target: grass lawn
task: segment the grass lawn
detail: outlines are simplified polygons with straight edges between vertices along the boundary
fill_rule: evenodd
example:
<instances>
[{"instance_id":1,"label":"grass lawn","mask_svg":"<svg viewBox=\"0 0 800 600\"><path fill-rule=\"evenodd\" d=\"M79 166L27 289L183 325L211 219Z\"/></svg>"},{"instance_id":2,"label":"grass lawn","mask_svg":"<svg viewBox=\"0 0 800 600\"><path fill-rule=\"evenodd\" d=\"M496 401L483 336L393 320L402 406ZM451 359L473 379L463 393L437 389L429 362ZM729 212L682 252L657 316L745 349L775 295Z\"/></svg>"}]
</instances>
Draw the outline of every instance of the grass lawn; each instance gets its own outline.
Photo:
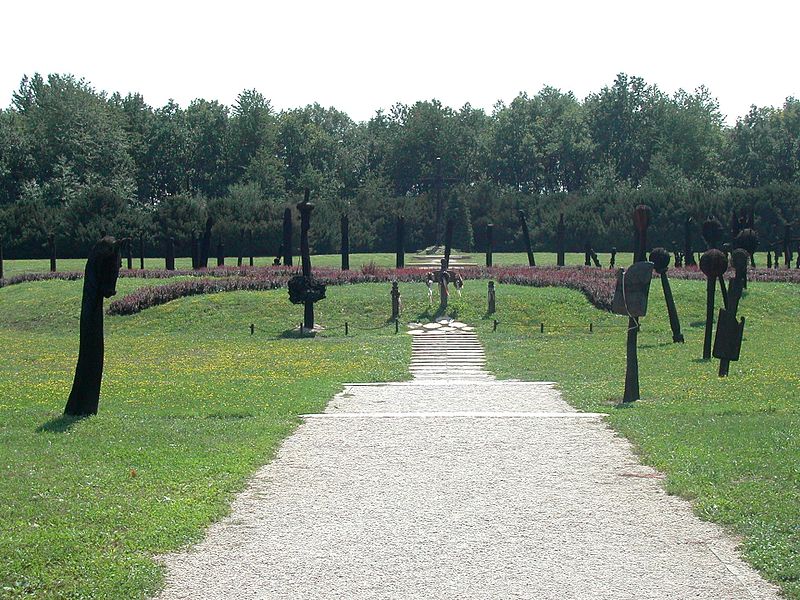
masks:
<instances>
[{"instance_id":1,"label":"grass lawn","mask_svg":"<svg viewBox=\"0 0 800 600\"><path fill-rule=\"evenodd\" d=\"M49 272L49 259L25 259L23 260L5 260L4 265L4 276L9 277L26 272ZM359 269L363 265L373 262L377 266L394 268L395 264L395 253L374 253L370 254L350 254L351 269ZM527 253L493 253L493 264L497 266L528 265ZM323 267L341 267L341 257L337 254L311 256L313 265ZM85 259L58 259L57 264L58 271L82 271L85 266ZM556 265L556 253L535 253L538 266ZM584 265L584 253L568 253L565 258L568 265ZM163 258L145 258L145 268L164 268L165 262ZM187 257L177 257L176 262L176 269L191 269L191 259ZM481 266L485 265L485 254L481 252L472 252L470 260ZM273 257L255 257L254 264L258 266L272 265ZM631 253L618 253L617 258L618 265L627 265L630 261ZM609 254L598 254L602 266L608 266L610 258ZM415 254L408 252L405 256L406 267L412 265ZM237 257L226 257L226 265L236 265ZM209 261L209 266L216 266L216 260L213 256ZM133 267L139 268L138 258L134 258ZM243 264L249 264L249 259L245 257ZM295 257L295 264L299 265L299 257Z\"/></svg>"},{"instance_id":2,"label":"grass lawn","mask_svg":"<svg viewBox=\"0 0 800 600\"><path fill-rule=\"evenodd\" d=\"M357 328L385 321L389 307L384 285L341 287L318 305L319 321L337 324L347 318L354 327L347 339L342 328L331 329L317 339L282 339L277 335L302 319L302 308L289 304L285 290L254 293L243 292L188 298L129 317L106 317L106 369L99 416L75 422L59 418L70 388L77 353L80 282L51 281L0 288L0 333L3 350L0 378L0 597L73 598L138 598L157 589L163 573L151 556L175 549L201 536L207 526L226 512L230 499L257 467L269 460L279 443L298 424L297 414L319 411L343 382L405 379L411 344L407 336L395 336L393 326L371 332ZM121 279L117 288L120 294L133 290L142 280ZM256 335L250 336L249 323L256 324Z\"/></svg>"},{"instance_id":3,"label":"grass lawn","mask_svg":"<svg viewBox=\"0 0 800 600\"><path fill-rule=\"evenodd\" d=\"M162 572L151 557L197 539L208 524L226 512L229 500L254 470L270 458L281 438L294 430L298 413L318 411L343 382L406 379L411 336L397 335L388 323L389 284L332 287L317 308L318 321L331 327L317 340L282 339L279 334L301 319L301 308L288 304L285 290L188 297L129 317L106 317L106 374L99 416L74 423L58 420L68 393L77 352L78 306L81 282L52 281L0 288L0 334L7 343L0 369L0 584L0 596L136 598L157 588ZM650 308L639 337L642 401L619 408L624 382L625 319L594 309L578 291L497 285L498 315L486 316L486 282L466 282L463 299L452 295L450 314L475 325L487 351L488 367L501 377L556 380L569 401L581 409L606 412L610 424L634 442L644 461L667 473L666 489L692 499L698 514L744 535L744 555L791 598L800 599L800 370L797 366L800 334L800 285L752 283L739 308L748 321L741 362L731 364L730 378L718 379L716 362L701 361L705 287L700 281L672 281L686 344L673 344L659 281L652 283ZM431 317L424 284L401 284L405 322ZM150 281L121 279L120 295ZM343 338L343 321L350 322L352 339ZM248 324L256 323L256 335L249 336Z\"/></svg>"},{"instance_id":4,"label":"grass lawn","mask_svg":"<svg viewBox=\"0 0 800 600\"><path fill-rule=\"evenodd\" d=\"M732 363L729 378L717 377L718 361L701 361L705 307L705 282L696 281L671 281L686 343L673 344L659 280L651 286L649 313L643 320L638 342L642 401L619 407L624 387L626 319L593 309L580 293L564 289L497 286L498 329L495 333L485 312L485 284L466 284L464 301L454 300L453 312L466 321L478 323L478 332L486 348L488 368L501 377L557 381L567 400L580 409L608 413L608 423L634 443L645 462L666 473L666 490L693 500L697 514L744 536L743 550L747 559L792 598L800 599L800 365L800 285L751 283L741 302L739 313L747 318L741 361ZM545 322L545 334L539 333L539 322ZM589 333L588 322L594 322L594 333Z\"/></svg>"}]
</instances>

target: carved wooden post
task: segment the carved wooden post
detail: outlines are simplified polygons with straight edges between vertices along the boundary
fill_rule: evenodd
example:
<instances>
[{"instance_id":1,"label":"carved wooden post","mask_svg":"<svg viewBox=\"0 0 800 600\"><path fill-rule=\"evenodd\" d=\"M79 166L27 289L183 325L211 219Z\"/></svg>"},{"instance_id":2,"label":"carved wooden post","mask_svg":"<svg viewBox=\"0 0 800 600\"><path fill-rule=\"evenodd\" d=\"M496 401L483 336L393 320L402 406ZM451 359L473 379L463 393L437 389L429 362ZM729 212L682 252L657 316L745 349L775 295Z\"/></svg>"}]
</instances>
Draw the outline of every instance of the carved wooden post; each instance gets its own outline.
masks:
<instances>
[{"instance_id":1,"label":"carved wooden post","mask_svg":"<svg viewBox=\"0 0 800 600\"><path fill-rule=\"evenodd\" d=\"M132 240L128 239L126 243L126 263L128 271L133 269L133 255Z\"/></svg>"},{"instance_id":2,"label":"carved wooden post","mask_svg":"<svg viewBox=\"0 0 800 600\"><path fill-rule=\"evenodd\" d=\"M449 296L449 289L448 285L449 281L449 274L445 266L445 259L441 259L441 270L439 274L440 305L437 314L441 315L445 313L448 306Z\"/></svg>"},{"instance_id":3,"label":"carved wooden post","mask_svg":"<svg viewBox=\"0 0 800 600\"><path fill-rule=\"evenodd\" d=\"M495 285L494 281L488 281L488 303L487 314L494 314L496 311L496 298Z\"/></svg>"},{"instance_id":4,"label":"carved wooden post","mask_svg":"<svg viewBox=\"0 0 800 600\"><path fill-rule=\"evenodd\" d=\"M207 268L211 249L211 237L214 220L209 216L205 224L205 228L201 242L200 258L199 267L202 268Z\"/></svg>"},{"instance_id":5,"label":"carved wooden post","mask_svg":"<svg viewBox=\"0 0 800 600\"><path fill-rule=\"evenodd\" d=\"M310 227L310 214L315 206L309 202L310 190L306 189L304 195L304 200L297 205L301 218L301 238L300 242L301 248L302 275L307 278L311 279L311 267L310 252L308 234ZM314 326L314 314L313 301L307 300L304 303L304 328L308 330L313 330Z\"/></svg>"},{"instance_id":6,"label":"carved wooden post","mask_svg":"<svg viewBox=\"0 0 800 600\"><path fill-rule=\"evenodd\" d=\"M192 269L195 270L199 268L200 257L199 256L199 243L197 233L193 231L191 235L191 251Z\"/></svg>"},{"instance_id":7,"label":"carved wooden post","mask_svg":"<svg viewBox=\"0 0 800 600\"><path fill-rule=\"evenodd\" d=\"M64 415L81 416L96 414L98 409L103 370L104 349L103 328L103 299L115 295L120 262L120 251L119 242L110 237L104 237L91 249L85 271L81 309L79 353L72 388L64 411Z\"/></svg>"},{"instance_id":8,"label":"carved wooden post","mask_svg":"<svg viewBox=\"0 0 800 600\"><path fill-rule=\"evenodd\" d=\"M493 232L494 226L490 222L486 227L486 267L493 267Z\"/></svg>"},{"instance_id":9,"label":"carved wooden post","mask_svg":"<svg viewBox=\"0 0 800 600\"><path fill-rule=\"evenodd\" d=\"M453 226L454 228L453 219L448 219L446 223L445 240L445 247L443 265L443 271L449 269L449 263L452 246Z\"/></svg>"},{"instance_id":10,"label":"carved wooden post","mask_svg":"<svg viewBox=\"0 0 800 600\"><path fill-rule=\"evenodd\" d=\"M165 264L165 270L171 271L175 270L175 260L174 237L167 237L166 241Z\"/></svg>"},{"instance_id":11,"label":"carved wooden post","mask_svg":"<svg viewBox=\"0 0 800 600\"><path fill-rule=\"evenodd\" d=\"M640 327L638 319L629 316L626 346L626 368L625 385L623 399L624 403L635 401L640 398L639 374L638 363L638 332Z\"/></svg>"},{"instance_id":12,"label":"carved wooden post","mask_svg":"<svg viewBox=\"0 0 800 600\"><path fill-rule=\"evenodd\" d=\"M646 315L650 283L652 278L653 264L649 262L636 262L626 272L623 268L618 270L616 286L612 304L612 313L628 316L628 324L626 344L626 372L623 402L630 402L640 399L639 383L638 354L637 346L639 326L639 319Z\"/></svg>"},{"instance_id":13,"label":"carved wooden post","mask_svg":"<svg viewBox=\"0 0 800 600\"><path fill-rule=\"evenodd\" d=\"M670 260L670 255L665 249L660 247L654 249L650 254L650 260L654 265L654 269L660 276L669 318L674 343L684 343L685 340L680 328L680 324L671 289L667 273Z\"/></svg>"},{"instance_id":14,"label":"carved wooden post","mask_svg":"<svg viewBox=\"0 0 800 600\"><path fill-rule=\"evenodd\" d=\"M528 257L529 266L535 266L535 261L530 240L529 231L526 217L524 211L520 209L518 213L522 230L523 238L525 245Z\"/></svg>"},{"instance_id":15,"label":"carved wooden post","mask_svg":"<svg viewBox=\"0 0 800 600\"><path fill-rule=\"evenodd\" d=\"M646 261L647 249L647 230L649 226L651 218L651 210L649 206L645 205L639 205L634 209L633 216L634 225L638 235L638 246L635 257L635 262Z\"/></svg>"},{"instance_id":16,"label":"carved wooden post","mask_svg":"<svg viewBox=\"0 0 800 600\"><path fill-rule=\"evenodd\" d=\"M341 219L341 270L346 271L350 269L349 256L350 251L349 246L349 216L346 214L342 214Z\"/></svg>"},{"instance_id":17,"label":"carved wooden post","mask_svg":"<svg viewBox=\"0 0 800 600\"><path fill-rule=\"evenodd\" d=\"M397 219L396 228L396 269L404 268L405 243L405 224L403 216L399 216Z\"/></svg>"},{"instance_id":18,"label":"carved wooden post","mask_svg":"<svg viewBox=\"0 0 800 600\"><path fill-rule=\"evenodd\" d=\"M707 249L721 249L721 240L723 228L720 222L710 214L701 227L702 235L707 245Z\"/></svg>"},{"instance_id":19,"label":"carved wooden post","mask_svg":"<svg viewBox=\"0 0 800 600\"><path fill-rule=\"evenodd\" d=\"M223 241L220 239L217 246L217 266L224 266L225 262L225 249Z\"/></svg>"},{"instance_id":20,"label":"carved wooden post","mask_svg":"<svg viewBox=\"0 0 800 600\"><path fill-rule=\"evenodd\" d=\"M792 267L791 266L793 254L791 243L792 241L792 230L791 223L786 223L784 227L783 252L784 256L784 265L787 269Z\"/></svg>"},{"instance_id":21,"label":"carved wooden post","mask_svg":"<svg viewBox=\"0 0 800 600\"><path fill-rule=\"evenodd\" d=\"M721 311L717 329L717 334L714 347L714 356L721 356L718 374L720 378L729 375L730 358L728 353L730 338L738 337L738 344L734 359L738 358L738 348L741 344L741 335L735 336L739 332L733 333L738 327L726 328L730 321L736 322L736 315L743 290L746 286L746 274L749 255L746 249L738 248L731 253L731 261L735 269L736 275L729 287L729 302L725 311Z\"/></svg>"},{"instance_id":22,"label":"carved wooden post","mask_svg":"<svg viewBox=\"0 0 800 600\"><path fill-rule=\"evenodd\" d=\"M694 266L697 264L694 257L692 242L692 231L691 226L693 222L693 218L689 217L685 220L684 227L684 261L686 266Z\"/></svg>"},{"instance_id":23,"label":"carved wooden post","mask_svg":"<svg viewBox=\"0 0 800 600\"><path fill-rule=\"evenodd\" d=\"M556 237L557 261L557 266L565 266L565 226L563 213L561 213L559 217L559 221L557 226Z\"/></svg>"},{"instance_id":24,"label":"carved wooden post","mask_svg":"<svg viewBox=\"0 0 800 600\"><path fill-rule=\"evenodd\" d=\"M711 358L711 346L713 326L716 280L722 277L728 267L728 259L719 249L708 249L701 257L700 262L700 268L707 278L707 306L703 353L703 359L707 360Z\"/></svg>"},{"instance_id":25,"label":"carved wooden post","mask_svg":"<svg viewBox=\"0 0 800 600\"><path fill-rule=\"evenodd\" d=\"M290 208L286 208L284 212L283 221L283 262L284 266L293 266L292 247L292 217Z\"/></svg>"},{"instance_id":26,"label":"carved wooden post","mask_svg":"<svg viewBox=\"0 0 800 600\"><path fill-rule=\"evenodd\" d=\"M50 257L50 272L56 272L57 268L56 249L55 236L52 234L48 234L48 245Z\"/></svg>"},{"instance_id":27,"label":"carved wooden post","mask_svg":"<svg viewBox=\"0 0 800 600\"><path fill-rule=\"evenodd\" d=\"M391 288L392 313L391 318L393 320L398 320L400 313L400 294L397 281L393 281Z\"/></svg>"}]
</instances>

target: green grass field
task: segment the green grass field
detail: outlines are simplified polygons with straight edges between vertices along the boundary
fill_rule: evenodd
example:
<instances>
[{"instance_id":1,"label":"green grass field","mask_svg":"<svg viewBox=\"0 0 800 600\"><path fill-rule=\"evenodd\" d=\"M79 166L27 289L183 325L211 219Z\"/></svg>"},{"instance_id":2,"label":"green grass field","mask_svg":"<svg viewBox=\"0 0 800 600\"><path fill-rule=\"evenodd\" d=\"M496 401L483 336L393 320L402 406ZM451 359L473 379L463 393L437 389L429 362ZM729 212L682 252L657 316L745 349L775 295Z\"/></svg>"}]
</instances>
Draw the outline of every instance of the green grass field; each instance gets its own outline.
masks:
<instances>
[{"instance_id":1,"label":"green grass field","mask_svg":"<svg viewBox=\"0 0 800 600\"><path fill-rule=\"evenodd\" d=\"M49 272L49 259L26 259L24 260L5 260L4 265L4 273L6 277L28 272ZM395 267L395 253L375 253L371 254L350 254L350 269L357 269L369 263L382 267ZM493 264L497 266L528 265L527 253L493 253ZM323 267L341 267L341 257L337 254L311 256L313 265ZM58 271L81 271L85 266L85 259L58 259L57 264ZM556 253L536 253L535 258L538 266L556 265ZM565 258L568 265L584 265L584 253L567 253ZM145 258L145 268L163 269L165 264L164 258ZM485 265L485 253L479 252L464 255L471 257L470 261L481 266ZM191 269L191 261L190 257L177 257L176 269ZM258 266L272 265L273 257L255 257L254 264ZM618 253L617 258L618 264L622 265L630 263L631 253ZM597 254L602 266L608 266L610 258L609 254ZM415 254L409 252L405 257L406 266L412 265ZM237 257L227 257L225 265L237 265ZM134 257L133 267L139 269L139 259ZM216 258L209 260L209 266L216 266ZM242 264L250 264L247 256ZM299 264L299 258L295 256L295 264Z\"/></svg>"},{"instance_id":2,"label":"green grass field","mask_svg":"<svg viewBox=\"0 0 800 600\"><path fill-rule=\"evenodd\" d=\"M320 410L343 382L406 379L411 336L397 335L389 322L389 284L332 287L317 308L317 320L329 328L317 339L294 339L290 330L301 318L301 308L288 303L285 290L188 297L129 317L106 317L106 372L99 416L76 422L60 419L75 365L81 282L50 281L0 288L0 335L4 341L0 377L0 597L137 598L158 588L162 572L152 557L198 539L208 525L226 512L230 499L257 467L270 459L281 439L295 429L298 414ZM609 413L608 422L634 442L644 461L667 473L666 489L692 499L697 513L744 536L744 555L791 598L800 599L800 371L797 367L800 333L800 285L752 283L739 307L748 322L741 362L731 364L730 378L718 379L716 362L701 361L704 282L672 281L687 344L672 344L659 281L652 283L650 308L639 337L642 401L619 408L624 379L625 319L594 309L578 291L498 285L496 316L486 315L486 283L468 281L462 298L452 295L450 314L475 325L486 349L489 368L502 377L556 380L568 400L579 408ZM402 284L405 322L431 317L424 284ZM120 295L148 282L123 278L118 287ZM351 337L344 338L343 321L351 323Z\"/></svg>"},{"instance_id":3,"label":"green grass field","mask_svg":"<svg viewBox=\"0 0 800 600\"><path fill-rule=\"evenodd\" d=\"M48 598L136 598L156 590L162 573L152 557L197 539L211 522L225 513L231 497L259 465L269 461L279 442L298 424L297 414L319 411L344 382L405 379L410 348L404 336L394 336L394 326L370 332L357 327L385 322L387 304L372 285L341 288L318 307L320 321L334 323L349 318L354 327L350 339L338 327L315 339L280 338L281 333L302 319L302 308L289 304L285 290L261 293L234 293L184 299L131 317L106 317L106 368L99 416L74 423L60 418L69 390L77 353L80 282L55 281L0 288L0 334L3 340L3 359L0 363L0 542L0 596ZM120 295L144 282L129 279L118 282ZM249 323L256 324L256 335L250 336Z\"/></svg>"},{"instance_id":4,"label":"green grass field","mask_svg":"<svg viewBox=\"0 0 800 600\"><path fill-rule=\"evenodd\" d=\"M624 387L626 318L594 310L579 293L564 289L529 289L513 286L498 286L498 331L492 332L491 319L485 315L485 286L466 286L465 298L455 308L463 320L479 323L478 331L486 349L488 368L502 377L556 381L569 402L581 409L608 413L608 422L633 442L645 462L666 473L666 490L693 500L696 513L745 537L743 548L746 558L792 598L800 598L800 366L800 285L751 283L741 302L739 313L747 318L741 361L731 364L730 376L722 379L717 376L718 361L702 361L705 300L703 281L672 281L686 344L673 344L660 284L656 279L651 288L649 315L643 318L639 341L641 400L630 405L619 406ZM545 334L539 333L539 323L545 322ZM594 322L594 333L589 333L589 322Z\"/></svg>"}]
</instances>

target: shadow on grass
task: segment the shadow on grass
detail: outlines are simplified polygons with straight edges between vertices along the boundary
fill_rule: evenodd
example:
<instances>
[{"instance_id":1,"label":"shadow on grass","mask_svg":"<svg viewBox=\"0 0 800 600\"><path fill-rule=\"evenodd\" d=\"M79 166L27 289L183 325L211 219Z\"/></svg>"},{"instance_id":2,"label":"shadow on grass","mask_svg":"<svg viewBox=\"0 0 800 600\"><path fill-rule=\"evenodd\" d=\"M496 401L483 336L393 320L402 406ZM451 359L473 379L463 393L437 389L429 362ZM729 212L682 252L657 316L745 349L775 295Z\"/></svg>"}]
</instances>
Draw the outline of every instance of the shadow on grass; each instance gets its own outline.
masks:
<instances>
[{"instance_id":1,"label":"shadow on grass","mask_svg":"<svg viewBox=\"0 0 800 600\"><path fill-rule=\"evenodd\" d=\"M638 346L641 349L649 349L667 347L673 346L674 342L659 342L661 343L656 343L642 344Z\"/></svg>"},{"instance_id":2,"label":"shadow on grass","mask_svg":"<svg viewBox=\"0 0 800 600\"><path fill-rule=\"evenodd\" d=\"M36 428L36 433L66 433L74 426L88 417L88 415L82 416L61 415L50 420Z\"/></svg>"}]
</instances>

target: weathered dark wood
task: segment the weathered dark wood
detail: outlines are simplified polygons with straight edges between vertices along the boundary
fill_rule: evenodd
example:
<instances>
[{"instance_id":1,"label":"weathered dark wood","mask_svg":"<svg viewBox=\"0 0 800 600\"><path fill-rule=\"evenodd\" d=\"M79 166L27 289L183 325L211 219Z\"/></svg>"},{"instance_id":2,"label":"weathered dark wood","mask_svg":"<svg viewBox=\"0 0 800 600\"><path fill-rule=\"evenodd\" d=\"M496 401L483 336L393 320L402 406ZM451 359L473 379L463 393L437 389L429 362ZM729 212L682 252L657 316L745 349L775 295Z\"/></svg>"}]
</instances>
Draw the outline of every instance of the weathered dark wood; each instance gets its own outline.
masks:
<instances>
[{"instance_id":1,"label":"weathered dark wood","mask_svg":"<svg viewBox=\"0 0 800 600\"><path fill-rule=\"evenodd\" d=\"M495 281L488 281L488 301L487 314L494 314L496 311L496 300Z\"/></svg>"},{"instance_id":2,"label":"weathered dark wood","mask_svg":"<svg viewBox=\"0 0 800 600\"><path fill-rule=\"evenodd\" d=\"M174 237L166 237L165 264L165 270L171 271L175 271L175 258Z\"/></svg>"},{"instance_id":3,"label":"weathered dark wood","mask_svg":"<svg viewBox=\"0 0 800 600\"><path fill-rule=\"evenodd\" d=\"M400 294L397 281L392 282L391 290L392 312L391 319L394 320L398 319L400 314Z\"/></svg>"},{"instance_id":4,"label":"weathered dark wood","mask_svg":"<svg viewBox=\"0 0 800 600\"><path fill-rule=\"evenodd\" d=\"M212 228L213 228L214 222L213 218L208 217L201 241L200 255L199 268L203 269L208 267L208 262L210 257Z\"/></svg>"},{"instance_id":5,"label":"weathered dark wood","mask_svg":"<svg viewBox=\"0 0 800 600\"><path fill-rule=\"evenodd\" d=\"M638 244L635 256L635 262L647 261L647 232L651 219L651 210L649 206L641 204L637 206L633 212L633 220L635 229L638 234L637 239Z\"/></svg>"},{"instance_id":6,"label":"weathered dark wood","mask_svg":"<svg viewBox=\"0 0 800 600\"><path fill-rule=\"evenodd\" d=\"M716 283L714 278L707 278L707 307L704 336L703 359L708 360L711 358L711 347L713 327L715 295Z\"/></svg>"},{"instance_id":7,"label":"weathered dark wood","mask_svg":"<svg viewBox=\"0 0 800 600\"><path fill-rule=\"evenodd\" d=\"M349 240L349 217L346 213L341 216L341 245L340 249L341 255L341 270L346 271L350 269L349 255L350 251Z\"/></svg>"},{"instance_id":8,"label":"weathered dark wood","mask_svg":"<svg viewBox=\"0 0 800 600\"><path fill-rule=\"evenodd\" d=\"M405 248L405 222L403 216L398 216L396 224L396 269L404 268Z\"/></svg>"},{"instance_id":9,"label":"weathered dark wood","mask_svg":"<svg viewBox=\"0 0 800 600\"><path fill-rule=\"evenodd\" d=\"M693 218L689 217L685 220L684 227L684 262L686 266L694 266L697 264L693 252L692 229Z\"/></svg>"},{"instance_id":10,"label":"weathered dark wood","mask_svg":"<svg viewBox=\"0 0 800 600\"><path fill-rule=\"evenodd\" d=\"M669 281L667 274L670 260L670 254L663 248L659 247L653 249L649 257L654 266L654 269L660 276L669 318L674 343L682 343L685 341L680 329L680 324Z\"/></svg>"},{"instance_id":11,"label":"weathered dark wood","mask_svg":"<svg viewBox=\"0 0 800 600\"><path fill-rule=\"evenodd\" d=\"M310 214L315 206L309 202L310 194L310 190L306 189L304 195L304 200L296 206L300 213L301 221L301 238L300 242L302 273L304 277L311 278L311 265L309 241L308 235L310 227ZM304 328L308 330L313 330L314 326L314 302L307 299L304 303Z\"/></svg>"},{"instance_id":12,"label":"weathered dark wood","mask_svg":"<svg viewBox=\"0 0 800 600\"><path fill-rule=\"evenodd\" d=\"M660 275L671 328L674 343L684 343L685 341L684 337L681 331L681 327L670 284L666 271Z\"/></svg>"},{"instance_id":13,"label":"weathered dark wood","mask_svg":"<svg viewBox=\"0 0 800 600\"><path fill-rule=\"evenodd\" d=\"M557 264L557 266L565 266L565 226L563 213L561 213L559 217L559 221L557 225L556 234Z\"/></svg>"},{"instance_id":14,"label":"weathered dark wood","mask_svg":"<svg viewBox=\"0 0 800 600\"><path fill-rule=\"evenodd\" d=\"M192 269L195 270L199 268L200 257L199 256L199 241L196 232L192 232L191 237L191 253Z\"/></svg>"},{"instance_id":15,"label":"weathered dark wood","mask_svg":"<svg viewBox=\"0 0 800 600\"><path fill-rule=\"evenodd\" d=\"M722 277L728 267L728 258L719 249L711 248L702 255L700 261L700 268L707 278L707 310L704 336L703 359L707 360L711 358L711 345L714 316L715 288L717 279L720 279L721 286L724 290L724 285ZM727 304L727 298L725 294L724 297Z\"/></svg>"},{"instance_id":16,"label":"weathered dark wood","mask_svg":"<svg viewBox=\"0 0 800 600\"><path fill-rule=\"evenodd\" d=\"M283 255L283 266L293 266L292 245L292 216L290 208L286 208L283 217L283 241L282 245Z\"/></svg>"},{"instance_id":17,"label":"weathered dark wood","mask_svg":"<svg viewBox=\"0 0 800 600\"><path fill-rule=\"evenodd\" d=\"M526 215L524 211L520 209L518 213L522 231L523 239L525 245L528 258L528 262L531 267L535 266L535 258L532 249Z\"/></svg>"},{"instance_id":18,"label":"weathered dark wood","mask_svg":"<svg viewBox=\"0 0 800 600\"><path fill-rule=\"evenodd\" d=\"M448 219L446 224L445 239L445 245L443 265L443 269L445 270L449 269L449 264L452 247L452 241L454 224L452 219Z\"/></svg>"},{"instance_id":19,"label":"weathered dark wood","mask_svg":"<svg viewBox=\"0 0 800 600\"><path fill-rule=\"evenodd\" d=\"M57 270L56 246L55 237L52 233L48 237L48 245L50 257L50 272L56 272Z\"/></svg>"},{"instance_id":20,"label":"weathered dark wood","mask_svg":"<svg viewBox=\"0 0 800 600\"><path fill-rule=\"evenodd\" d=\"M784 266L787 268L791 268L792 258L793 258L792 241L792 227L791 223L786 223L784 227L783 249L784 259Z\"/></svg>"},{"instance_id":21,"label":"weathered dark wood","mask_svg":"<svg viewBox=\"0 0 800 600\"><path fill-rule=\"evenodd\" d=\"M629 316L626 346L626 367L625 386L623 398L624 403L632 402L640 399L638 357L638 349L637 351L639 325L638 320Z\"/></svg>"},{"instance_id":22,"label":"weathered dark wood","mask_svg":"<svg viewBox=\"0 0 800 600\"><path fill-rule=\"evenodd\" d=\"M486 267L493 267L493 235L494 225L490 223L486 225Z\"/></svg>"},{"instance_id":23,"label":"weathered dark wood","mask_svg":"<svg viewBox=\"0 0 800 600\"><path fill-rule=\"evenodd\" d=\"M104 352L103 323L103 299L115 295L120 262L120 245L113 237L104 237L94 247L90 253L85 270L80 320L80 332L79 353L72 388L64 411L64 415L83 416L96 414L98 410L103 370Z\"/></svg>"}]
</instances>

